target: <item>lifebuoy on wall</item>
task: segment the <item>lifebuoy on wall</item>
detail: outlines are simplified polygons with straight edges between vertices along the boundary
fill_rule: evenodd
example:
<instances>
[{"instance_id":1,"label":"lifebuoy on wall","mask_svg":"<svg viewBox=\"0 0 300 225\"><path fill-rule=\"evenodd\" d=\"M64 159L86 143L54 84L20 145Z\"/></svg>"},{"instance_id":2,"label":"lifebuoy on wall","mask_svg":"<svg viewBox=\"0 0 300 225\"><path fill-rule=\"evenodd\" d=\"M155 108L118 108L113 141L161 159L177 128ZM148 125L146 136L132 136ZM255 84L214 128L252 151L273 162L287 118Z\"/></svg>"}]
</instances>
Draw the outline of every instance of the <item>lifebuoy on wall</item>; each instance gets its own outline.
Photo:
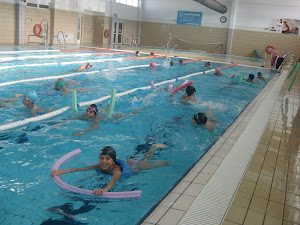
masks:
<instances>
[{"instance_id":1,"label":"lifebuoy on wall","mask_svg":"<svg viewBox=\"0 0 300 225\"><path fill-rule=\"evenodd\" d=\"M274 50L275 50L274 46L270 45L266 47L266 52L269 54L273 53L268 49L270 48Z\"/></svg>"},{"instance_id":2,"label":"lifebuoy on wall","mask_svg":"<svg viewBox=\"0 0 300 225\"><path fill-rule=\"evenodd\" d=\"M41 35L43 30L41 24L36 24L33 29L34 34L38 36L40 36Z\"/></svg>"},{"instance_id":3,"label":"lifebuoy on wall","mask_svg":"<svg viewBox=\"0 0 300 225\"><path fill-rule=\"evenodd\" d=\"M107 28L104 32L104 37L106 38L110 37L110 32Z\"/></svg>"}]
</instances>

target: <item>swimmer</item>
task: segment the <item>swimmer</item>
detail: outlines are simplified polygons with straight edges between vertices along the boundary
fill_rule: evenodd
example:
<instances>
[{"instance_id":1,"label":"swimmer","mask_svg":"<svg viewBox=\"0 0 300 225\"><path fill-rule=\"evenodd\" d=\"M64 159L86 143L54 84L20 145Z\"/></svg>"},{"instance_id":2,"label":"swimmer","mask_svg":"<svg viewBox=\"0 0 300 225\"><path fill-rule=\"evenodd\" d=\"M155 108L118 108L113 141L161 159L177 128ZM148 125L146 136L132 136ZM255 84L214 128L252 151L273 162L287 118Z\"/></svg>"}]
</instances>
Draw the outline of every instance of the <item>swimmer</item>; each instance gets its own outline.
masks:
<instances>
[{"instance_id":1,"label":"swimmer","mask_svg":"<svg viewBox=\"0 0 300 225\"><path fill-rule=\"evenodd\" d=\"M266 81L265 80L267 79L263 77L261 72L258 72L257 77L258 79Z\"/></svg>"},{"instance_id":2,"label":"swimmer","mask_svg":"<svg viewBox=\"0 0 300 225\"><path fill-rule=\"evenodd\" d=\"M255 83L254 78L256 77L252 74L249 74L249 75L246 81L244 82L250 82Z\"/></svg>"},{"instance_id":3,"label":"swimmer","mask_svg":"<svg viewBox=\"0 0 300 225\"><path fill-rule=\"evenodd\" d=\"M174 62L172 61L170 61L170 66L173 66L174 64Z\"/></svg>"},{"instance_id":4,"label":"swimmer","mask_svg":"<svg viewBox=\"0 0 300 225\"><path fill-rule=\"evenodd\" d=\"M140 52L138 51L136 51L136 56L140 56Z\"/></svg>"},{"instance_id":5,"label":"swimmer","mask_svg":"<svg viewBox=\"0 0 300 225\"><path fill-rule=\"evenodd\" d=\"M181 96L181 98L187 101L198 101L198 99L194 98L195 93L196 95L196 90L194 86L188 86L186 89L186 96L184 95Z\"/></svg>"},{"instance_id":6,"label":"swimmer","mask_svg":"<svg viewBox=\"0 0 300 225\"><path fill-rule=\"evenodd\" d=\"M156 54L153 52L151 52L150 55L153 56Z\"/></svg>"},{"instance_id":7,"label":"swimmer","mask_svg":"<svg viewBox=\"0 0 300 225\"><path fill-rule=\"evenodd\" d=\"M67 120L62 122L55 125L55 127L58 127L68 122L79 119L79 120L83 120L88 122L91 123L91 124L88 129L84 129L86 130L79 132L75 132L71 135L76 136L81 136L94 130L99 130L99 122L105 120L105 115L98 115L98 110L97 105L93 104L89 105L91 106L88 106L85 113L77 116L75 116ZM116 114L112 116L115 118L119 118L124 116L127 115L127 114ZM133 111L135 112L127 113L130 114L136 114L141 111ZM103 110L102 113L107 113L107 110Z\"/></svg>"},{"instance_id":8,"label":"swimmer","mask_svg":"<svg viewBox=\"0 0 300 225\"><path fill-rule=\"evenodd\" d=\"M67 94L68 93L72 92L72 90L67 88L70 86L75 85L79 85L82 83L78 82L65 82L63 78L62 80L61 78L57 80L55 84L55 90L63 91L64 92L63 95ZM78 93L88 92L87 91L87 89L81 88L76 88L78 89L73 89Z\"/></svg>"},{"instance_id":9,"label":"swimmer","mask_svg":"<svg viewBox=\"0 0 300 225\"><path fill-rule=\"evenodd\" d=\"M166 90L169 92L173 92L174 88L172 84L168 84L166 87Z\"/></svg>"},{"instance_id":10,"label":"swimmer","mask_svg":"<svg viewBox=\"0 0 300 225\"><path fill-rule=\"evenodd\" d=\"M195 124L201 125L205 125L205 128L209 130L213 130L215 129L215 125L217 121L212 119L212 115L210 110L206 113L207 114L199 112L194 115L191 119L191 122Z\"/></svg>"},{"instance_id":11,"label":"swimmer","mask_svg":"<svg viewBox=\"0 0 300 225\"><path fill-rule=\"evenodd\" d=\"M84 70L92 68L92 63L87 63L86 66L83 65L78 68L77 71L77 72L84 71Z\"/></svg>"},{"instance_id":12,"label":"swimmer","mask_svg":"<svg viewBox=\"0 0 300 225\"><path fill-rule=\"evenodd\" d=\"M181 65L185 65L183 60L181 60L183 59L179 60L179 64Z\"/></svg>"},{"instance_id":13,"label":"swimmer","mask_svg":"<svg viewBox=\"0 0 300 225\"><path fill-rule=\"evenodd\" d=\"M226 77L227 76L225 76L221 73L219 68L216 68L215 71L214 75L218 75Z\"/></svg>"},{"instance_id":14,"label":"swimmer","mask_svg":"<svg viewBox=\"0 0 300 225\"><path fill-rule=\"evenodd\" d=\"M158 65L154 62L153 61L150 65L151 70L152 69L156 69L156 65Z\"/></svg>"},{"instance_id":15,"label":"swimmer","mask_svg":"<svg viewBox=\"0 0 300 225\"><path fill-rule=\"evenodd\" d=\"M206 62L205 64L205 68L206 67L210 69L212 69L211 64L210 66L210 62Z\"/></svg>"},{"instance_id":16,"label":"swimmer","mask_svg":"<svg viewBox=\"0 0 300 225\"><path fill-rule=\"evenodd\" d=\"M26 93L26 95L23 95L23 102L24 106L30 110L32 116L36 116L37 111L38 112L42 112L46 113L52 111L51 109L43 108L38 107L34 102L35 101L38 99L38 96L36 92L32 90Z\"/></svg>"},{"instance_id":17,"label":"swimmer","mask_svg":"<svg viewBox=\"0 0 300 225\"><path fill-rule=\"evenodd\" d=\"M163 144L152 144L150 151L145 154L145 158L141 160L131 159L127 160L127 164L124 164L125 168L123 168L123 165L117 161L116 153L115 149L110 146L106 146L101 149L99 157L99 162L98 164L86 167L76 168L61 170L53 170L50 175L51 179L55 176L61 176L66 173L81 171L96 170L102 173L112 175L111 181L106 184L104 188L94 189L92 193L100 197L104 193L110 190L117 182L121 175L123 170L128 170L127 167L133 171L131 172L136 172L139 170L146 170L161 166L168 166L168 161L162 161L152 160L152 155L158 148L162 149L164 148L168 148L168 146Z\"/></svg>"}]
</instances>

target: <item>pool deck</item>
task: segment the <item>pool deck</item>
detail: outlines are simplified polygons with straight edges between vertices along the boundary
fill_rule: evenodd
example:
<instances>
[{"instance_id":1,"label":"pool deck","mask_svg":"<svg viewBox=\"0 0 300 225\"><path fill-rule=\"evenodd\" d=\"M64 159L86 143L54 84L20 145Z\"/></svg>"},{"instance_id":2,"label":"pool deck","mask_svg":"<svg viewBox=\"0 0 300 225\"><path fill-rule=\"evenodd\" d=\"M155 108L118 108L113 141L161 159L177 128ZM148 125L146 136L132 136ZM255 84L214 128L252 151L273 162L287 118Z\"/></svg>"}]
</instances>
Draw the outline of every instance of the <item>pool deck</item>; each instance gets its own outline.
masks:
<instances>
[{"instance_id":1,"label":"pool deck","mask_svg":"<svg viewBox=\"0 0 300 225\"><path fill-rule=\"evenodd\" d=\"M173 225L177 224L192 225L209 225L220 224L229 225L246 224L253 225L262 224L279 225L300 224L300 136L300 81L299 72L291 91L286 91L291 79L286 80L288 71L283 71L281 75L277 74L247 107L235 121L197 164L166 197L152 213L143 221L141 225Z\"/></svg>"}]
</instances>

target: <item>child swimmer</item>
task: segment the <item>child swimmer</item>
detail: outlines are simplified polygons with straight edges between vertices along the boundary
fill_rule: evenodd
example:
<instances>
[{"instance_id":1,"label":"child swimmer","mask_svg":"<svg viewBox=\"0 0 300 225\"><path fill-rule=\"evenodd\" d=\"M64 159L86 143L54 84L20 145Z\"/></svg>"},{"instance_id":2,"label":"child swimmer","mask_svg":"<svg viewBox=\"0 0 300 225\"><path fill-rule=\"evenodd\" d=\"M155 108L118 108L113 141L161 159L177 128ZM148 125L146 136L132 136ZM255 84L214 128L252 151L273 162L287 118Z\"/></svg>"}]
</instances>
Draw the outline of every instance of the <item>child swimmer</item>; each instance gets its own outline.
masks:
<instances>
[{"instance_id":1,"label":"child swimmer","mask_svg":"<svg viewBox=\"0 0 300 225\"><path fill-rule=\"evenodd\" d=\"M98 164L86 167L68 169L64 170L55 170L51 172L50 177L60 176L66 173L81 171L95 170L102 173L112 175L111 181L103 188L93 190L93 194L99 196L108 191L114 186L124 171L129 175L129 171L136 172L139 170L146 170L161 166L168 166L168 161L162 161L152 160L152 153L159 148L163 149L169 146L162 144L153 144L150 150L145 154L145 158L141 160L131 159L127 160L127 163L123 163L119 160L117 160L116 153L115 149L110 146L106 146L100 150L99 162Z\"/></svg>"}]
</instances>

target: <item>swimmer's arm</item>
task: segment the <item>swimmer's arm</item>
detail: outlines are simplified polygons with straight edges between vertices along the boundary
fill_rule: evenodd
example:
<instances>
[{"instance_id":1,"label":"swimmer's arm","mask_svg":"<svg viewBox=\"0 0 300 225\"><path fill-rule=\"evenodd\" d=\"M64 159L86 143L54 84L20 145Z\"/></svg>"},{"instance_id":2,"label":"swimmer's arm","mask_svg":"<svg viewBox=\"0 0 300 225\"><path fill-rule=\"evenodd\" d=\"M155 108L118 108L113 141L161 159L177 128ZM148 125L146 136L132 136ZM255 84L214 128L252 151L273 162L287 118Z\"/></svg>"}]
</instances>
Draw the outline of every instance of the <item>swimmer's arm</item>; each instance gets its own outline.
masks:
<instances>
[{"instance_id":1,"label":"swimmer's arm","mask_svg":"<svg viewBox=\"0 0 300 225\"><path fill-rule=\"evenodd\" d=\"M103 194L103 193L108 191L109 190L113 187L120 177L121 176L121 172L120 167L116 166L114 169L113 174L113 176L110 182L102 189L97 189L93 190L93 194L98 195L98 196Z\"/></svg>"},{"instance_id":2,"label":"swimmer's arm","mask_svg":"<svg viewBox=\"0 0 300 225\"><path fill-rule=\"evenodd\" d=\"M80 119L82 119L84 115L84 114L76 116L75 116L69 119L55 125L55 127L57 127L61 126L61 125L73 120Z\"/></svg>"},{"instance_id":3,"label":"swimmer's arm","mask_svg":"<svg viewBox=\"0 0 300 225\"><path fill-rule=\"evenodd\" d=\"M75 132L71 135L76 136L81 136L85 134L93 131L94 130L99 130L99 128L98 124L94 123L95 124L89 125L91 126L87 129L81 132Z\"/></svg>"},{"instance_id":4,"label":"swimmer's arm","mask_svg":"<svg viewBox=\"0 0 300 225\"><path fill-rule=\"evenodd\" d=\"M53 178L55 176L61 176L66 173L69 173L81 171L86 171L96 169L100 166L97 163L96 165L88 166L89 167L74 168L63 170L54 170L50 173L50 177Z\"/></svg>"}]
</instances>

